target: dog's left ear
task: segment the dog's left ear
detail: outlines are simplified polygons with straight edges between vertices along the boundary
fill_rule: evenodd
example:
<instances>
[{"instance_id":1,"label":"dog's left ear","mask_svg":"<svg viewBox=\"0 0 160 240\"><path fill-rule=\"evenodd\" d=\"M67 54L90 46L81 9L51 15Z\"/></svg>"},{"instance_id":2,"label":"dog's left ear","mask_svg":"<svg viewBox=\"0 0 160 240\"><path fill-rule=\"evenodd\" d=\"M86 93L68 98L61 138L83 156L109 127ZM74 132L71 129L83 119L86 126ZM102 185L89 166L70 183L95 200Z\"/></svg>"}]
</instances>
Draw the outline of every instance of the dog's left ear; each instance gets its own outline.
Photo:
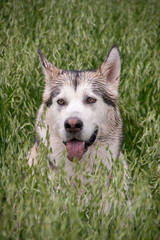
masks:
<instances>
[{"instance_id":1,"label":"dog's left ear","mask_svg":"<svg viewBox=\"0 0 160 240\"><path fill-rule=\"evenodd\" d=\"M121 62L120 56L120 52L117 45L113 45L107 56L107 57L103 63L98 70L99 73L102 74L105 79L107 85L113 93L114 92L118 97L118 89L120 81Z\"/></svg>"}]
</instances>

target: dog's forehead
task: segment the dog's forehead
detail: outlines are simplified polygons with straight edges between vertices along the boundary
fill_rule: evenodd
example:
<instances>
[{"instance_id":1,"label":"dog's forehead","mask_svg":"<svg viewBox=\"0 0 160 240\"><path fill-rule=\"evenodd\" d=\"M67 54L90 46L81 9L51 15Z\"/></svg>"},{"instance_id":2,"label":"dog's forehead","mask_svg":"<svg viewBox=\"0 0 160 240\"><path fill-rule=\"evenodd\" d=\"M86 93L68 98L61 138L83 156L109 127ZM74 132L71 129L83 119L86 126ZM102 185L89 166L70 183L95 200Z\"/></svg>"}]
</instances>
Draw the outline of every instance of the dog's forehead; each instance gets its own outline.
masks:
<instances>
[{"instance_id":1,"label":"dog's forehead","mask_svg":"<svg viewBox=\"0 0 160 240\"><path fill-rule=\"evenodd\" d=\"M61 92L63 96L66 96L71 99L76 98L83 99L84 95L91 96L100 96L103 100L106 103L111 106L115 107L116 103L116 99L114 97L108 90L107 85L104 80L100 75L98 75L96 71L64 71L60 76L60 77L59 81L62 82L62 87L60 92Z\"/></svg>"},{"instance_id":2,"label":"dog's forehead","mask_svg":"<svg viewBox=\"0 0 160 240\"><path fill-rule=\"evenodd\" d=\"M77 99L82 100L85 95L89 95L93 93L93 90L91 82L87 81L82 81L84 80L76 78L72 80L71 79L67 79L69 80L64 82L66 83L63 83L60 89L60 93L63 97L67 97L68 99L79 98Z\"/></svg>"},{"instance_id":3,"label":"dog's forehead","mask_svg":"<svg viewBox=\"0 0 160 240\"><path fill-rule=\"evenodd\" d=\"M92 82L96 77L96 71L68 71L64 70L64 72L63 70L59 77L59 80L63 81L64 86L65 85L68 85L74 88L75 90L76 91L79 86L86 85L84 86L91 84Z\"/></svg>"}]
</instances>

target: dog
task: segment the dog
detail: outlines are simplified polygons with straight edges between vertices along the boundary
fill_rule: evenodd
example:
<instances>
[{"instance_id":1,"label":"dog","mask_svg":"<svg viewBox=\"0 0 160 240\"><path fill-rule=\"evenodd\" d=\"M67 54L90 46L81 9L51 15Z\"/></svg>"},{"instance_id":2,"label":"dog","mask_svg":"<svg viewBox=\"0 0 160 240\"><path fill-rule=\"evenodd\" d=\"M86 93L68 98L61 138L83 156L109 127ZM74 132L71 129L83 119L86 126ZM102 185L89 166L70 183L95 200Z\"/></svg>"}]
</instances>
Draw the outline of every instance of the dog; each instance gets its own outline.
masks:
<instances>
[{"instance_id":1,"label":"dog","mask_svg":"<svg viewBox=\"0 0 160 240\"><path fill-rule=\"evenodd\" d=\"M69 177L74 178L75 176L75 159L84 164L91 172L95 163L95 154L99 157L110 172L114 161L113 159L123 158L121 151L121 148L123 140L123 124L117 102L118 100L118 90L120 82L121 61L120 56L120 52L117 45L113 45L108 54L107 57L98 69L91 71L87 70L83 71L72 71L60 69L50 63L40 50L38 50L45 78L45 87L43 95L43 102L39 109L36 124L36 130L37 136L36 141L29 154L29 165L37 164L39 144L41 141L52 150L48 155L48 159L51 167L56 171L61 159L64 158L66 172ZM124 169L127 170L127 165L124 159L123 161ZM66 150L66 154L64 157L64 148ZM85 183L84 177L81 181ZM49 132L49 137L46 136Z\"/></svg>"}]
</instances>

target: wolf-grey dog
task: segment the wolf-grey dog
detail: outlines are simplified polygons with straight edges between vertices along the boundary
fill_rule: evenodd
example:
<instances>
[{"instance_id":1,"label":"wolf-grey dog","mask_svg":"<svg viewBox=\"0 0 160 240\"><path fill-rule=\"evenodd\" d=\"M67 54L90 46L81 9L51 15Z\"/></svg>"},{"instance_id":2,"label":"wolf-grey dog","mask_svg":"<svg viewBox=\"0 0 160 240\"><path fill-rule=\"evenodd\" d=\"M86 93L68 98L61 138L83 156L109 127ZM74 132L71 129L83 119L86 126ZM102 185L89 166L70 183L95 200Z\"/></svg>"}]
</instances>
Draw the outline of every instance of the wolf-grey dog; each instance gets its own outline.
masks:
<instances>
[{"instance_id":1,"label":"wolf-grey dog","mask_svg":"<svg viewBox=\"0 0 160 240\"><path fill-rule=\"evenodd\" d=\"M75 177L74 165L74 157L89 168L92 172L93 165L95 162L95 155L97 155L103 162L106 167L110 170L113 163L113 159L119 158L121 154L121 147L123 138L122 121L117 103L118 97L118 89L120 81L121 62L119 49L115 44L109 52L107 57L100 67L96 70L92 71L72 71L59 69L53 65L45 58L39 49L39 53L45 77L45 89L43 95L43 102L39 110L36 122L37 139L29 154L29 164L36 163L38 150L40 141L47 145L47 131L49 134L49 146L52 150L48 157L50 164L53 168L57 169L65 148L67 153L65 159L65 169L69 177ZM124 166L126 169L126 164L123 159Z\"/></svg>"}]
</instances>

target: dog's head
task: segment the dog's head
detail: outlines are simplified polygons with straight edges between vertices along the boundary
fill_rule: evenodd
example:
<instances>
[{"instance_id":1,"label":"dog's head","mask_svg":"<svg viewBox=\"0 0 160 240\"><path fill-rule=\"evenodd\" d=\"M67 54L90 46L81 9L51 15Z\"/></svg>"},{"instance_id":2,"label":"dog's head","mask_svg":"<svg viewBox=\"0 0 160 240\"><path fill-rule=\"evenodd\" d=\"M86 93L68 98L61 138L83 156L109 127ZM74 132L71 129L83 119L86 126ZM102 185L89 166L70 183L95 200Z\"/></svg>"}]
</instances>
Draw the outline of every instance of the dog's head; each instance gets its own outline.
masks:
<instances>
[{"instance_id":1,"label":"dog's head","mask_svg":"<svg viewBox=\"0 0 160 240\"><path fill-rule=\"evenodd\" d=\"M68 71L56 68L43 56L39 49L39 52L45 76L46 84L43 99L44 103L46 104L49 115L51 126L50 127L54 129L65 145L68 153L68 159L72 161L75 157L80 160L89 147L97 142L97 140L104 141L111 136L118 121L117 112L117 108L118 88L120 80L120 74L121 64L119 51L117 46L113 46L103 64L95 71Z\"/></svg>"}]
</instances>

